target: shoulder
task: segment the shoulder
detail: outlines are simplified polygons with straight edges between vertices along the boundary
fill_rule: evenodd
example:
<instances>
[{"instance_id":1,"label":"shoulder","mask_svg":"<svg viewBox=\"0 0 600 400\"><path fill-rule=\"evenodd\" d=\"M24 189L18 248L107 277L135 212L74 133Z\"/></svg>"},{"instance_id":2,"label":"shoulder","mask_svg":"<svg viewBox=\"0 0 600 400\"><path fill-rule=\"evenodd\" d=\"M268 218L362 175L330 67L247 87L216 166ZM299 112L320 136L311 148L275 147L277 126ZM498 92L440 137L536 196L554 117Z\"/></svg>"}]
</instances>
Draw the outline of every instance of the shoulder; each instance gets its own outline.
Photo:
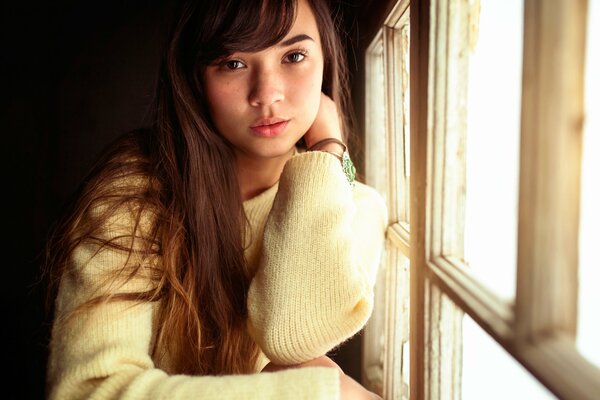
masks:
<instances>
[{"instance_id":1,"label":"shoulder","mask_svg":"<svg viewBox=\"0 0 600 400\"><path fill-rule=\"evenodd\" d=\"M141 209L155 209L160 202L160 185L154 175L152 162L138 131L124 134L108 146L82 184L76 197L75 212L79 211L84 219L88 224L104 225L119 220L136 219Z\"/></svg>"},{"instance_id":2,"label":"shoulder","mask_svg":"<svg viewBox=\"0 0 600 400\"><path fill-rule=\"evenodd\" d=\"M154 166L144 138L145 130L136 130L122 135L109 145L98 160L94 168L86 180L86 185L91 192L101 196L105 191L117 197L122 196L135 196L152 188Z\"/></svg>"}]
</instances>

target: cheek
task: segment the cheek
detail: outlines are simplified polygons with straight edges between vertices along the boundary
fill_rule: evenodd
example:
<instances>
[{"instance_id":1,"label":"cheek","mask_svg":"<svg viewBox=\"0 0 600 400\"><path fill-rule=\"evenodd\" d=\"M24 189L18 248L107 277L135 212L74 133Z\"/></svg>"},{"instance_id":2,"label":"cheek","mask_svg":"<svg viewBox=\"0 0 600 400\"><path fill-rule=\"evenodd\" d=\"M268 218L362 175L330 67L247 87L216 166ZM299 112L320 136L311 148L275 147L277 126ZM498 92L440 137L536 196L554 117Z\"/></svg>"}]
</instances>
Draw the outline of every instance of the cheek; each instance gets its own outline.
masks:
<instances>
[{"instance_id":1,"label":"cheek","mask_svg":"<svg viewBox=\"0 0 600 400\"><path fill-rule=\"evenodd\" d=\"M300 104L307 119L314 120L318 111L321 96L322 78L322 68L316 67L297 79L291 92L295 104Z\"/></svg>"},{"instance_id":2,"label":"cheek","mask_svg":"<svg viewBox=\"0 0 600 400\"><path fill-rule=\"evenodd\" d=\"M206 97L210 110L213 119L218 119L218 116L224 114L228 112L227 107L229 103L227 100L231 94L227 85L209 84L205 86L205 91Z\"/></svg>"},{"instance_id":3,"label":"cheek","mask_svg":"<svg viewBox=\"0 0 600 400\"><path fill-rule=\"evenodd\" d=\"M239 84L235 84L223 82L217 82L213 81L212 83L207 83L204 88L210 114L215 127L219 130L221 134L227 136L232 129L240 124L235 117L240 115L240 97L242 92Z\"/></svg>"}]
</instances>

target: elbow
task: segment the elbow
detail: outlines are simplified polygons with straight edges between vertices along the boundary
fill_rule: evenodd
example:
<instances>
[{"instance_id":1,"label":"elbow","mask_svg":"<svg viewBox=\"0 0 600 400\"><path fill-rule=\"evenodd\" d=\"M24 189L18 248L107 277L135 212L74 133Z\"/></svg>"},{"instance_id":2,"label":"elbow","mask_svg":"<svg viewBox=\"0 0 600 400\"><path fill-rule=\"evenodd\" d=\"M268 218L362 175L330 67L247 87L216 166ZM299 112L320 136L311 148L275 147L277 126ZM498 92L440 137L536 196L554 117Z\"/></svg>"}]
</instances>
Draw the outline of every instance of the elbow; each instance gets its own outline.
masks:
<instances>
[{"instance_id":1,"label":"elbow","mask_svg":"<svg viewBox=\"0 0 600 400\"><path fill-rule=\"evenodd\" d=\"M340 304L322 304L313 309L301 307L288 311L272 309L259 310L249 306L248 330L250 334L268 358L274 363L280 365L292 365L308 361L324 355L350 338L360 331L369 319L373 309L373 302L372 295L365 295L364 293Z\"/></svg>"}]
</instances>

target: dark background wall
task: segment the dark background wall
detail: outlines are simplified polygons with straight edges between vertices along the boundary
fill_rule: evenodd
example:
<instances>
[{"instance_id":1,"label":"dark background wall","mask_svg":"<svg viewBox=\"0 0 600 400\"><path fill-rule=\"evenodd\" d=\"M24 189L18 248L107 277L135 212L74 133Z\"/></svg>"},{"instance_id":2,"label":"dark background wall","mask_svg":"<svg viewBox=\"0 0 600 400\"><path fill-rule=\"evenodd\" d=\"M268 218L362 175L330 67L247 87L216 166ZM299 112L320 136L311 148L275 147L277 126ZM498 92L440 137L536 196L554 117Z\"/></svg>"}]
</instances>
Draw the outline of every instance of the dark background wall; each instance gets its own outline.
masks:
<instances>
[{"instance_id":1,"label":"dark background wall","mask_svg":"<svg viewBox=\"0 0 600 400\"><path fill-rule=\"evenodd\" d=\"M43 314L44 299L39 280L39 263L49 228L61 213L63 205L74 191L104 146L122 132L149 124L148 114L171 7L166 0L76 1L58 0L25 2L7 1L2 3L2 52L2 101L1 118L5 204L4 231L7 238L3 265L2 315L6 317L4 325L4 365L8 371L4 376L8 391L4 391L3 398L43 398L47 342L49 337L49 322ZM355 58L361 45L360 26L366 22L355 19L356 14L377 19L383 9L373 1L348 0L340 2L347 26L350 69L358 84L362 82L359 72L361 60ZM349 374L360 380L360 335L331 354Z\"/></svg>"},{"instance_id":2,"label":"dark background wall","mask_svg":"<svg viewBox=\"0 0 600 400\"><path fill-rule=\"evenodd\" d=\"M49 324L43 313L44 300L41 286L37 284L40 258L48 230L102 148L119 133L148 123L145 118L151 100L164 34L167 9L164 1L63 1L2 2L2 118L4 197L9 202L5 210L6 259L3 264L5 270L2 294L2 315L8 317L4 323L5 375L8 391L2 398L39 399L44 397L44 380Z\"/></svg>"}]
</instances>

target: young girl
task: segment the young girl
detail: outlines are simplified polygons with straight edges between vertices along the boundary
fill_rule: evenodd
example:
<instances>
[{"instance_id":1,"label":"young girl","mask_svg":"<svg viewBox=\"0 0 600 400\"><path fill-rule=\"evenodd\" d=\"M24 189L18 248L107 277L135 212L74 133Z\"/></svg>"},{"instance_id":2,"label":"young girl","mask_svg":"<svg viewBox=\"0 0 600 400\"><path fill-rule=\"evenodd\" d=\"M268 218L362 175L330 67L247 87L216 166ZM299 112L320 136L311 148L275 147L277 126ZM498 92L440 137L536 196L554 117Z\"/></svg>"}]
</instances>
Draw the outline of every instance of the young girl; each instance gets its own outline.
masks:
<instances>
[{"instance_id":1,"label":"young girl","mask_svg":"<svg viewBox=\"0 0 600 400\"><path fill-rule=\"evenodd\" d=\"M384 240L386 208L375 190L355 180L345 143L348 128L345 62L326 0L207 0L183 3L167 46L157 90L155 126L128 134L113 144L86 180L74 206L50 241L48 262L56 296L47 377L49 399L87 398L252 399L347 399L376 397L348 376L325 354L361 330L372 312L374 282Z\"/></svg>"}]
</instances>

